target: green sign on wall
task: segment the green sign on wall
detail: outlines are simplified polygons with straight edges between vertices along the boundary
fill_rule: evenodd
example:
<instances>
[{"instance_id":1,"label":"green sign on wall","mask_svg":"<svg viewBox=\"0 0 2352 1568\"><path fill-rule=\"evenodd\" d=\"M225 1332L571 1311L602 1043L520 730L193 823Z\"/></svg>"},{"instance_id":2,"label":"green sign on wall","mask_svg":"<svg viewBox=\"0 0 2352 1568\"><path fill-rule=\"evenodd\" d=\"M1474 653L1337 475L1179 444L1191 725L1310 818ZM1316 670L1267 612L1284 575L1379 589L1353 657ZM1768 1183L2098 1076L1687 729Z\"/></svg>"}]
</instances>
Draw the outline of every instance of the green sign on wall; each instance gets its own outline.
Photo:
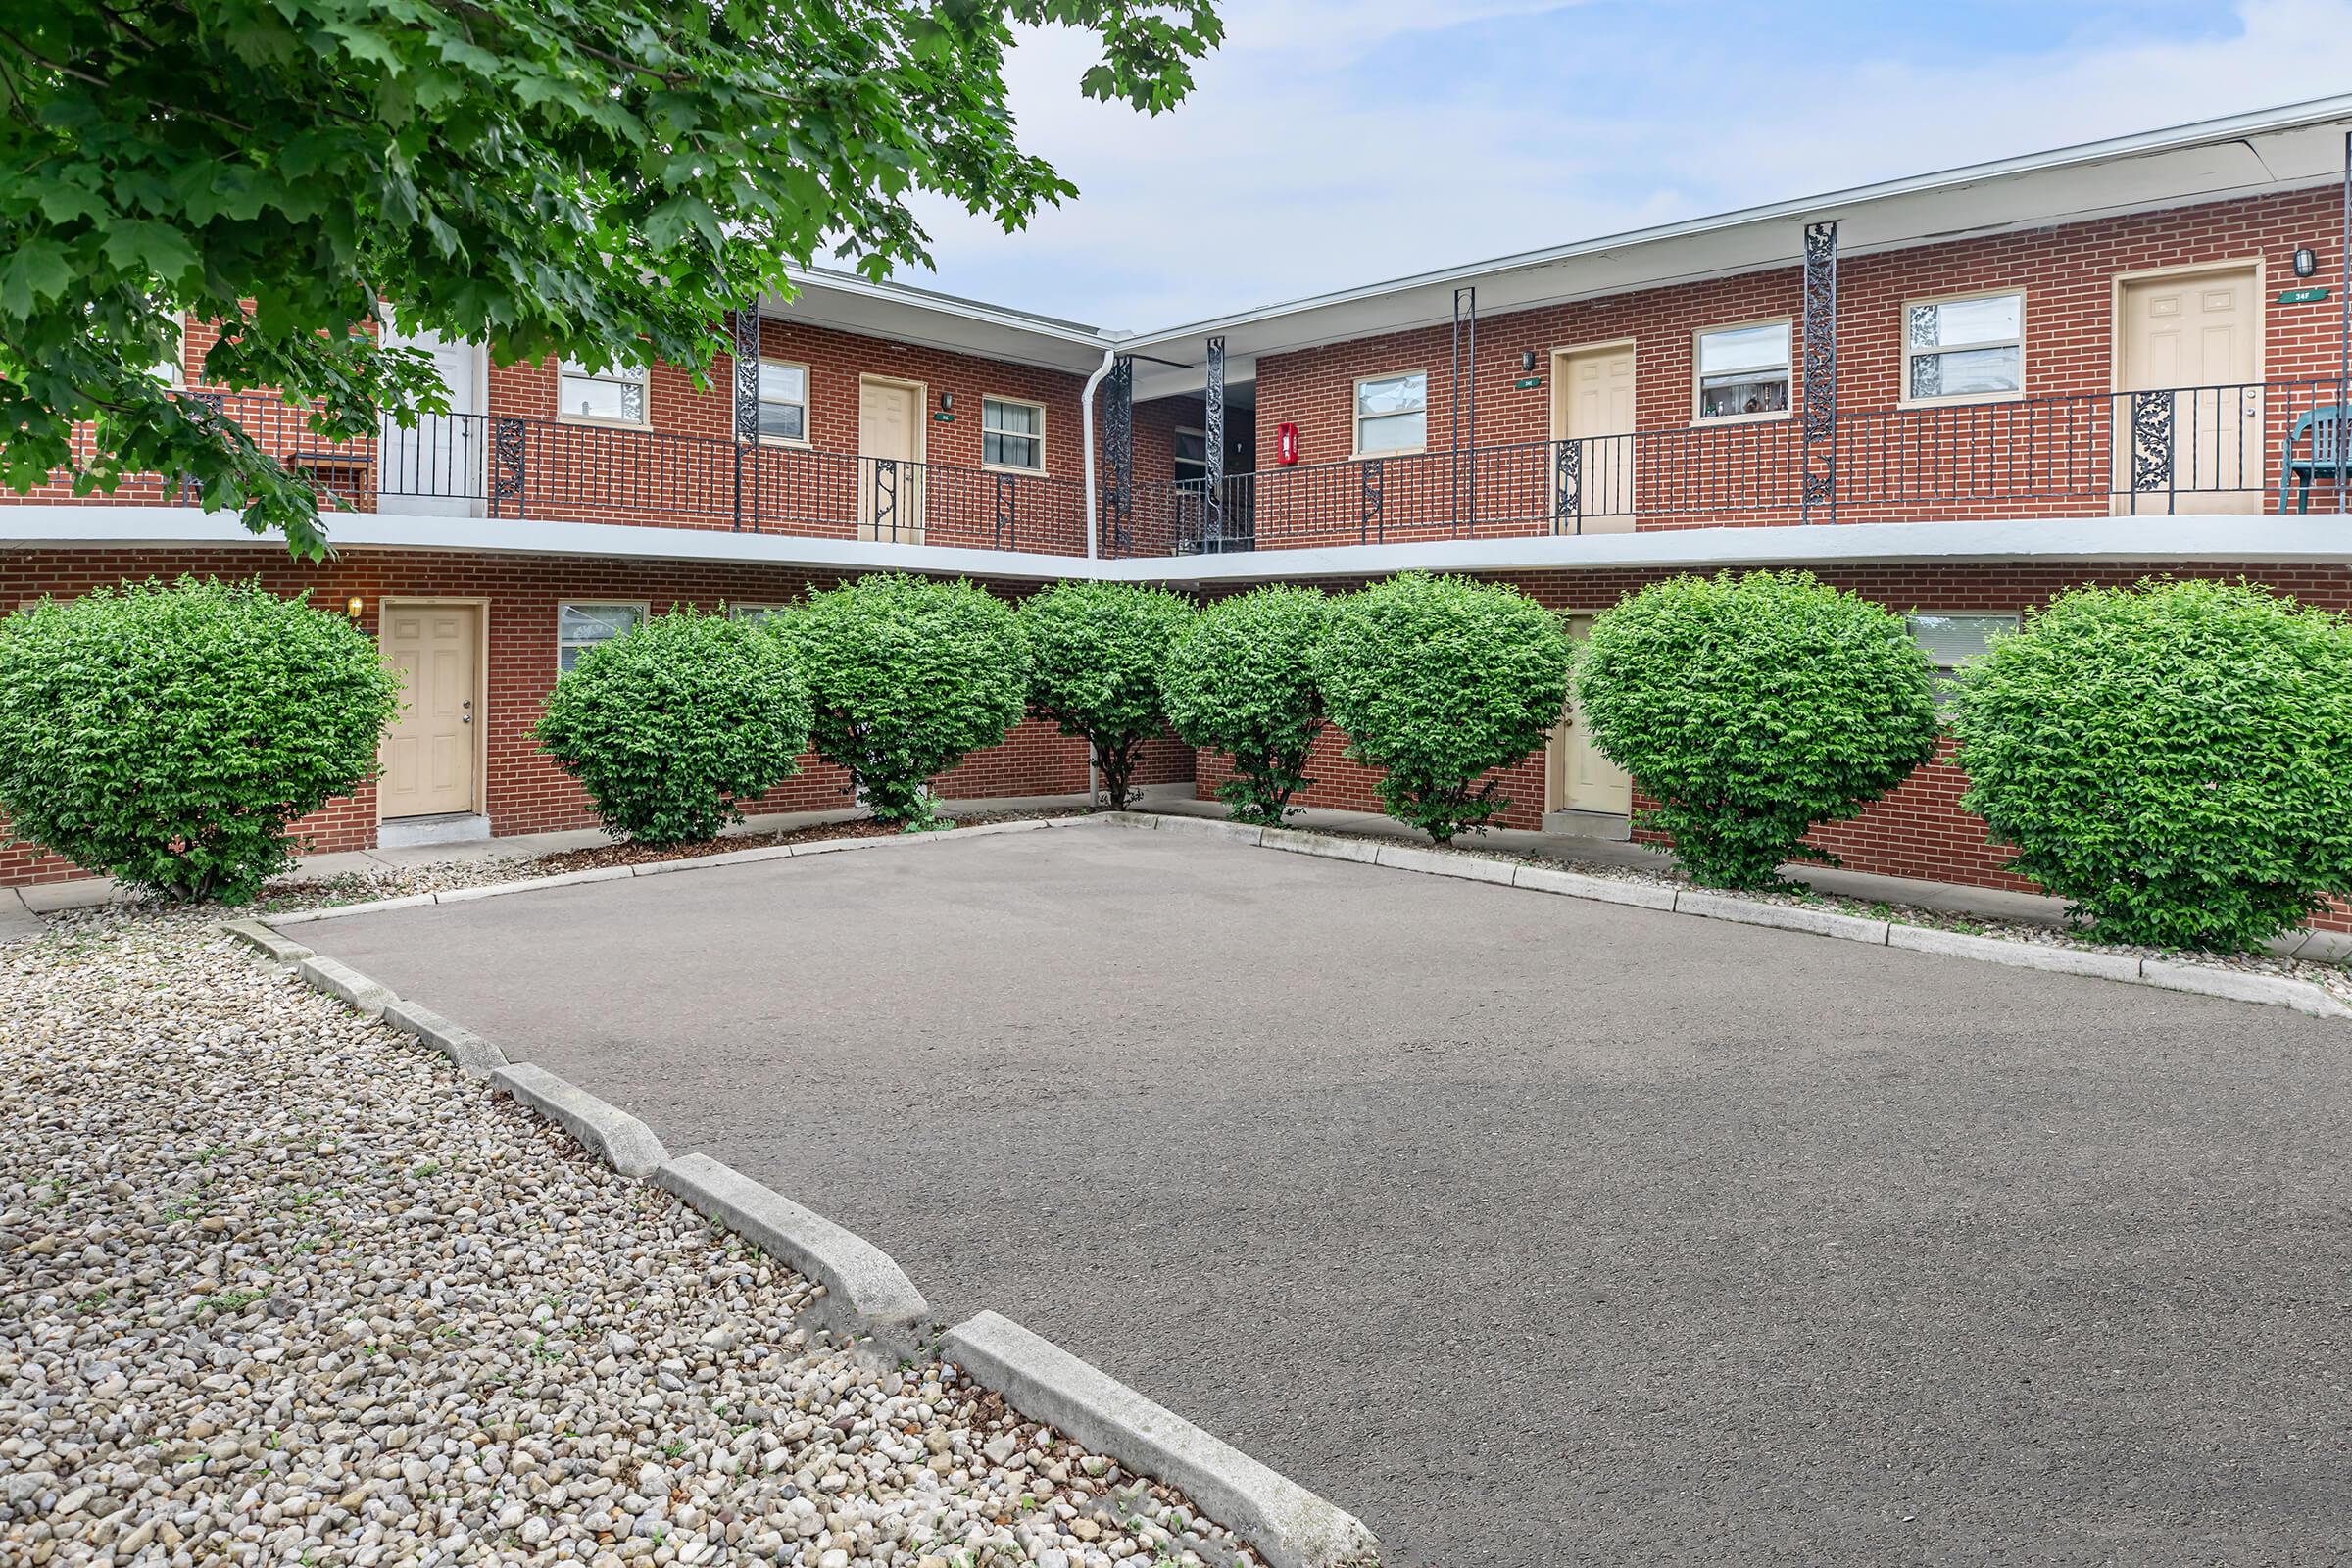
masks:
<instances>
[{"instance_id":1,"label":"green sign on wall","mask_svg":"<svg viewBox=\"0 0 2352 1568\"><path fill-rule=\"evenodd\" d=\"M2330 291L2328 287L2307 287L2281 291L2276 298L2276 304L2294 304L2322 302L2329 297Z\"/></svg>"}]
</instances>

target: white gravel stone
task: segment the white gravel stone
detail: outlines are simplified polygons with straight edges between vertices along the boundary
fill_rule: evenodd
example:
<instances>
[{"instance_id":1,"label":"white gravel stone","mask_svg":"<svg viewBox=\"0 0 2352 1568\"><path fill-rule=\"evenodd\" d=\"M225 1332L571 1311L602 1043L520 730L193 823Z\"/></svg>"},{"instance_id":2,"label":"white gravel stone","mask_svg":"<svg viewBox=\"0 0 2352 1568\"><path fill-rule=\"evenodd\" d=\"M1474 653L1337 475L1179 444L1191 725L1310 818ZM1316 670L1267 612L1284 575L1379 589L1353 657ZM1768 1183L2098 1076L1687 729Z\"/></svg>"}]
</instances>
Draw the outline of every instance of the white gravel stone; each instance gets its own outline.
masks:
<instances>
[{"instance_id":1,"label":"white gravel stone","mask_svg":"<svg viewBox=\"0 0 2352 1568\"><path fill-rule=\"evenodd\" d=\"M226 1563L694 1565L758 1561L793 1567L1151 1562L1163 1517L1186 1500L1025 1420L943 1364L876 1369L802 1318L811 1286L659 1190L605 1170L566 1136L407 1038L298 983L219 931L220 911L113 908L51 917L47 935L0 949L0 1073L9 1087L10 1130L0 1152L0 1563ZM1227 1532L1196 1520L1177 1546L1215 1564L1259 1562ZM408 873L337 885L336 898L415 893L423 878Z\"/></svg>"}]
</instances>

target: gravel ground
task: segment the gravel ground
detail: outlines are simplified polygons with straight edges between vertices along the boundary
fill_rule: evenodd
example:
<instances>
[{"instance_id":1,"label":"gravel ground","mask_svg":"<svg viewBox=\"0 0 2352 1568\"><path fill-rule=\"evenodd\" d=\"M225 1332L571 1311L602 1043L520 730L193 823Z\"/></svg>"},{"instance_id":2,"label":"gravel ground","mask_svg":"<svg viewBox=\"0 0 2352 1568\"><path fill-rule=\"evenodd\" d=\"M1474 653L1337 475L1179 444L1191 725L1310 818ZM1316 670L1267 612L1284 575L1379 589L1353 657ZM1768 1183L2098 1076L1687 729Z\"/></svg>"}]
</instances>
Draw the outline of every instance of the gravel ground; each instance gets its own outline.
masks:
<instances>
[{"instance_id":1,"label":"gravel ground","mask_svg":"<svg viewBox=\"0 0 2352 1568\"><path fill-rule=\"evenodd\" d=\"M0 1069L9 1085L10 1134L0 1152L0 1560L13 1563L732 1563L1067 1568L1256 1560L1180 1498L1023 1420L947 1367L882 1370L794 1324L812 1287L654 1189L614 1177L544 1122L245 954L199 912L120 907L56 918L46 936L0 950ZM432 869L432 884L496 877L483 863ZM364 894L413 890L427 878L388 869Z\"/></svg>"},{"instance_id":2,"label":"gravel ground","mask_svg":"<svg viewBox=\"0 0 2352 1568\"><path fill-rule=\"evenodd\" d=\"M1798 883L1772 889L1743 891L1738 897L2001 939L2118 954L2287 978L2317 985L2340 1001L2352 1005L2352 969L2343 964L2260 954L2235 955L2166 949L2098 940L2086 927L2063 927L2043 922L1977 917L1906 904L1862 900L1823 894ZM1417 846L1468 857L1550 866L1590 876L1667 887L1693 887L1688 876L1555 854L1514 851L1471 842L1443 848L1416 841ZM1396 842L1393 837L1311 828L1301 830L1327 836Z\"/></svg>"}]
</instances>

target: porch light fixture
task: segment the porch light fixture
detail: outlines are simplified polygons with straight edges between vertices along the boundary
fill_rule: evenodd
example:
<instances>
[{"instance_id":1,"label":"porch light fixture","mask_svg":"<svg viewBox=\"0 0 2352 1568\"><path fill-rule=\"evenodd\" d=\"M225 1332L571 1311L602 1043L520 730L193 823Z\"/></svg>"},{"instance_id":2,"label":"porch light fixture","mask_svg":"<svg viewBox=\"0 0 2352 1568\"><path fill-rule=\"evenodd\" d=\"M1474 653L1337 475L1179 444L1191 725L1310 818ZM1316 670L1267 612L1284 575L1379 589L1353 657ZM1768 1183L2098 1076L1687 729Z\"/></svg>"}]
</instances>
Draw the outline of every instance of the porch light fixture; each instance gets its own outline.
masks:
<instances>
[{"instance_id":1,"label":"porch light fixture","mask_svg":"<svg viewBox=\"0 0 2352 1568\"><path fill-rule=\"evenodd\" d=\"M1523 373L1533 373L1536 368L1538 356L1535 350L1523 350L1520 357L1520 368Z\"/></svg>"},{"instance_id":2,"label":"porch light fixture","mask_svg":"<svg viewBox=\"0 0 2352 1568\"><path fill-rule=\"evenodd\" d=\"M2292 257L2292 267L2293 274L2298 277L2310 277L2316 274L2318 268L2316 252L2312 247L2302 247L2295 250Z\"/></svg>"},{"instance_id":3,"label":"porch light fixture","mask_svg":"<svg viewBox=\"0 0 2352 1568\"><path fill-rule=\"evenodd\" d=\"M940 395L939 400L940 409L944 412L952 411L954 404L954 393L944 390Z\"/></svg>"},{"instance_id":4,"label":"porch light fixture","mask_svg":"<svg viewBox=\"0 0 2352 1568\"><path fill-rule=\"evenodd\" d=\"M348 600L347 610L349 616L355 619L362 617L365 603L361 597L355 595Z\"/></svg>"}]
</instances>

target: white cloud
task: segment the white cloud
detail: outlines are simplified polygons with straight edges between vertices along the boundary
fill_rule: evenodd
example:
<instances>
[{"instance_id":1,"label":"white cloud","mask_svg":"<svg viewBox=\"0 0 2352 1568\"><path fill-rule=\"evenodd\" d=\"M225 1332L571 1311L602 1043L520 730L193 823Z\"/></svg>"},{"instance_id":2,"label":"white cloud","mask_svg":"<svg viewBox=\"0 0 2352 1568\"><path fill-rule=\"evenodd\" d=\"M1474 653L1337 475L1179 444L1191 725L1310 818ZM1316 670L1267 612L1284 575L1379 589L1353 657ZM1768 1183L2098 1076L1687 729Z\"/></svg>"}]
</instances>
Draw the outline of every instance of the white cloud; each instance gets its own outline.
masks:
<instances>
[{"instance_id":1,"label":"white cloud","mask_svg":"<svg viewBox=\"0 0 2352 1568\"><path fill-rule=\"evenodd\" d=\"M1116 327L1145 327L1644 224L2342 91L2352 79L2352 0L2248 0L2168 37L2097 24L2034 53L1972 51L1936 38L1935 12L1920 7L1917 39L1844 60L1799 18L1758 40L1712 34L1689 9L1555 8L1498 0L1442 8L1409 0L1246 0L1228 7L1230 40L1201 70L1195 98L1157 120L1079 99L1074 82L1092 56L1085 38L1049 32L1024 43L1013 60L1012 88L1025 145L1051 159L1083 194L1013 238L956 212L926 209L941 269L933 286Z\"/></svg>"}]
</instances>

